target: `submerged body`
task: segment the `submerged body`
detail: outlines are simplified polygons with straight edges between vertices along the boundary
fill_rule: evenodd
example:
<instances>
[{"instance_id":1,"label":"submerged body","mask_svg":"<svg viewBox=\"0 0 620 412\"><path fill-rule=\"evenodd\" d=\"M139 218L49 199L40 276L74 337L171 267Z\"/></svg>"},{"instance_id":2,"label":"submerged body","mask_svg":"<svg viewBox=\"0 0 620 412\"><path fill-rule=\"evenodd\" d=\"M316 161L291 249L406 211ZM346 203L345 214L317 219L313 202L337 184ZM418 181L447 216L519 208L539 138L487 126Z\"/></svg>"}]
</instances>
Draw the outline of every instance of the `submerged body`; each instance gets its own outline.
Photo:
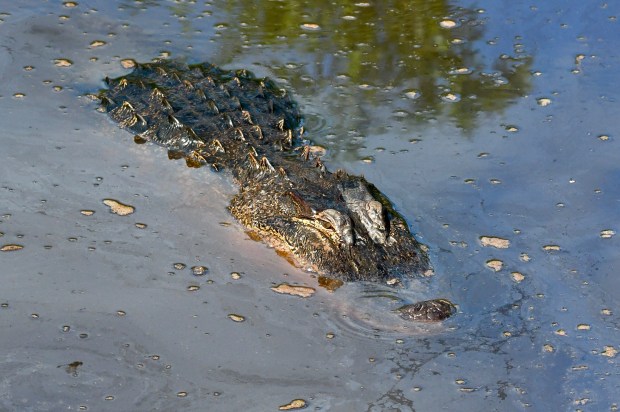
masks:
<instances>
[{"instance_id":1,"label":"submerged body","mask_svg":"<svg viewBox=\"0 0 620 412\"><path fill-rule=\"evenodd\" d=\"M360 280L384 282L397 278L422 274L430 270L427 254L410 232L406 222L394 209L388 198L362 177L350 175L343 171L330 173L318 157L312 157L308 142L304 140L300 114L295 103L269 79L258 79L246 71L224 71L210 64L186 65L176 62L160 61L155 63L139 64L131 74L115 79L106 79L110 89L101 92L102 105L114 121L135 134L137 141L151 141L167 148L171 158L185 158L189 166L198 167L208 165L216 170L229 170L241 189L231 200L229 209L233 216L245 226L253 237L262 240L288 256L297 265L325 276L346 281ZM409 319L432 321L445 319L453 312L453 306L441 304L442 310L432 300L408 306Z\"/></svg>"}]
</instances>

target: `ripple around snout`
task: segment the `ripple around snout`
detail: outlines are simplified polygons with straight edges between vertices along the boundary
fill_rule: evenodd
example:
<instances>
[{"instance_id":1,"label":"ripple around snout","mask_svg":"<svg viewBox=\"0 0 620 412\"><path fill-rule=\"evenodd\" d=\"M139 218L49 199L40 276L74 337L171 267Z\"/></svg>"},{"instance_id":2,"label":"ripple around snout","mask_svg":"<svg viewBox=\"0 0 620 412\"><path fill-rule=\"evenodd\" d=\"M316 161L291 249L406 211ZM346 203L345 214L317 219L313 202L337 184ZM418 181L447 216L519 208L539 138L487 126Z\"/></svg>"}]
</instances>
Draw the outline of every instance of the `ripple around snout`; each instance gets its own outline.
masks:
<instances>
[{"instance_id":1,"label":"ripple around snout","mask_svg":"<svg viewBox=\"0 0 620 412\"><path fill-rule=\"evenodd\" d=\"M410 336L425 336L444 332L448 328L441 322L435 323L413 322L402 319L394 310L401 306L405 303L401 291L388 287L373 285L349 285L335 293L343 293L335 310L338 316L333 316L330 321L334 323L334 329L348 336L387 341L391 341Z\"/></svg>"}]
</instances>

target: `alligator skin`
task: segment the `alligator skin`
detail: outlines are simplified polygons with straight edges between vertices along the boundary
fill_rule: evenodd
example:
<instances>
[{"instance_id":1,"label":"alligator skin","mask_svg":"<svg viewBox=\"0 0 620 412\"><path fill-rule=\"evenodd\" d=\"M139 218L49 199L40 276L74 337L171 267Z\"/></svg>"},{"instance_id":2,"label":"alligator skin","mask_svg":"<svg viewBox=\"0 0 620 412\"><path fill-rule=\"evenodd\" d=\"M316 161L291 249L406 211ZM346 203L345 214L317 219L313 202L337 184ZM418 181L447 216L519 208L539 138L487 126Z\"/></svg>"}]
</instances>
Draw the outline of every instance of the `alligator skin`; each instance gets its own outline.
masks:
<instances>
[{"instance_id":1,"label":"alligator skin","mask_svg":"<svg viewBox=\"0 0 620 412\"><path fill-rule=\"evenodd\" d=\"M271 80L256 78L246 70L224 71L208 63L193 65L172 61L157 61L152 63L138 64L132 73L115 79L105 79L109 88L99 93L103 108L115 122L135 135L136 142L151 141L168 149L170 158L184 158L190 167L210 166L215 170L229 170L240 189L231 201L229 209L233 216L244 225L252 236L269 244L288 257L298 266L325 276L346 281L358 280L384 282L408 276L420 275L430 270L429 260L423 248L410 233L407 223L394 209L387 197L362 177L350 175L341 170L331 174L318 157L312 156L309 144L303 137L302 118L297 107L285 90L277 87ZM411 320L441 320L451 315L431 301L425 301L421 306L407 312Z\"/></svg>"}]
</instances>

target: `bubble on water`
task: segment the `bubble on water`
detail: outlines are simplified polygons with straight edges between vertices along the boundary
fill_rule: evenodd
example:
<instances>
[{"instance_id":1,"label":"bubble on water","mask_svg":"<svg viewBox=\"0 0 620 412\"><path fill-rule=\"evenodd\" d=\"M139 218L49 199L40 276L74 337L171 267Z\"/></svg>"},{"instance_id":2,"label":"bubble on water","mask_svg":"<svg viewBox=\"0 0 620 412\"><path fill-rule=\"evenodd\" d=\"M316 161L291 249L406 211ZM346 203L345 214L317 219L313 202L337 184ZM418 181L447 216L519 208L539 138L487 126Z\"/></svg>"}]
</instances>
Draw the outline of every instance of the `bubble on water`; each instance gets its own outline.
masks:
<instances>
[{"instance_id":1,"label":"bubble on water","mask_svg":"<svg viewBox=\"0 0 620 412\"><path fill-rule=\"evenodd\" d=\"M618 352L619 351L612 346L605 346L603 351L601 353L602 356L604 356L612 358L616 356Z\"/></svg>"},{"instance_id":2,"label":"bubble on water","mask_svg":"<svg viewBox=\"0 0 620 412\"><path fill-rule=\"evenodd\" d=\"M188 393L184 391L181 391L177 393L177 397L185 397L189 394Z\"/></svg>"},{"instance_id":3,"label":"bubble on water","mask_svg":"<svg viewBox=\"0 0 620 412\"><path fill-rule=\"evenodd\" d=\"M58 67L68 67L74 64L73 63L71 60L63 58L59 58L54 60L54 64Z\"/></svg>"},{"instance_id":4,"label":"bubble on water","mask_svg":"<svg viewBox=\"0 0 620 412\"><path fill-rule=\"evenodd\" d=\"M114 199L103 199L103 203L110 208L110 212L121 216L125 216L134 213L135 209L133 206L126 204L120 202Z\"/></svg>"},{"instance_id":5,"label":"bubble on water","mask_svg":"<svg viewBox=\"0 0 620 412\"><path fill-rule=\"evenodd\" d=\"M239 322L237 323L243 322L245 321L245 317L241 315L235 314L230 314L229 313L228 318L235 322Z\"/></svg>"},{"instance_id":6,"label":"bubble on water","mask_svg":"<svg viewBox=\"0 0 620 412\"><path fill-rule=\"evenodd\" d=\"M321 29L319 25L314 23L305 23L300 26L303 30L310 31L317 31Z\"/></svg>"},{"instance_id":7,"label":"bubble on water","mask_svg":"<svg viewBox=\"0 0 620 412\"><path fill-rule=\"evenodd\" d=\"M101 40L95 40L91 42L89 46L92 48L95 48L100 47L106 45L106 42Z\"/></svg>"},{"instance_id":8,"label":"bubble on water","mask_svg":"<svg viewBox=\"0 0 620 412\"><path fill-rule=\"evenodd\" d=\"M616 233L614 230L610 229L605 229L600 232L600 237L604 239L608 239L613 237Z\"/></svg>"},{"instance_id":9,"label":"bubble on water","mask_svg":"<svg viewBox=\"0 0 620 412\"><path fill-rule=\"evenodd\" d=\"M198 291L200 288L200 286L196 285L191 285L187 287L187 290L190 291Z\"/></svg>"},{"instance_id":10,"label":"bubble on water","mask_svg":"<svg viewBox=\"0 0 620 412\"><path fill-rule=\"evenodd\" d=\"M439 23L440 27L449 29L453 28L457 26L457 24L454 20L446 19Z\"/></svg>"},{"instance_id":11,"label":"bubble on water","mask_svg":"<svg viewBox=\"0 0 620 412\"><path fill-rule=\"evenodd\" d=\"M544 107L550 105L552 101L548 98L538 98L537 101L538 105L542 107Z\"/></svg>"},{"instance_id":12,"label":"bubble on water","mask_svg":"<svg viewBox=\"0 0 620 412\"><path fill-rule=\"evenodd\" d=\"M81 210L80 213L85 216L91 216L96 212L93 210Z\"/></svg>"},{"instance_id":13,"label":"bubble on water","mask_svg":"<svg viewBox=\"0 0 620 412\"><path fill-rule=\"evenodd\" d=\"M294 285L290 285L286 283L283 283L271 288L274 292L281 294L286 294L299 297L306 298L311 297L317 291L311 287Z\"/></svg>"},{"instance_id":14,"label":"bubble on water","mask_svg":"<svg viewBox=\"0 0 620 412\"><path fill-rule=\"evenodd\" d=\"M121 66L126 69L130 69L135 67L137 64L135 60L131 59L122 59L120 62Z\"/></svg>"},{"instance_id":15,"label":"bubble on water","mask_svg":"<svg viewBox=\"0 0 620 412\"><path fill-rule=\"evenodd\" d=\"M173 265L174 269L178 270L182 270L185 269L186 265L183 263L174 263Z\"/></svg>"},{"instance_id":16,"label":"bubble on water","mask_svg":"<svg viewBox=\"0 0 620 412\"><path fill-rule=\"evenodd\" d=\"M201 276L205 275L208 271L208 268L205 266L194 266L191 268L193 276Z\"/></svg>"},{"instance_id":17,"label":"bubble on water","mask_svg":"<svg viewBox=\"0 0 620 412\"><path fill-rule=\"evenodd\" d=\"M560 251L560 249L561 249L559 245L552 244L548 244L543 246L543 250L548 251Z\"/></svg>"},{"instance_id":18,"label":"bubble on water","mask_svg":"<svg viewBox=\"0 0 620 412\"><path fill-rule=\"evenodd\" d=\"M514 271L516 272L512 272L511 275L514 281L518 283L522 282L525 278L525 277L522 273L518 272Z\"/></svg>"},{"instance_id":19,"label":"bubble on water","mask_svg":"<svg viewBox=\"0 0 620 412\"><path fill-rule=\"evenodd\" d=\"M17 251L23 249L24 247L23 245L15 244L6 244L1 247L0 246L0 251L4 252Z\"/></svg>"},{"instance_id":20,"label":"bubble on water","mask_svg":"<svg viewBox=\"0 0 620 412\"><path fill-rule=\"evenodd\" d=\"M547 344L543 345L543 351L551 353L553 353L555 350L554 346L550 344Z\"/></svg>"},{"instance_id":21,"label":"bubble on water","mask_svg":"<svg viewBox=\"0 0 620 412\"><path fill-rule=\"evenodd\" d=\"M577 330L590 330L591 328L592 327L588 324L578 324L577 326Z\"/></svg>"},{"instance_id":22,"label":"bubble on water","mask_svg":"<svg viewBox=\"0 0 620 412\"><path fill-rule=\"evenodd\" d=\"M513 125L505 125L505 129L507 132L514 133L518 131L519 130L517 126Z\"/></svg>"},{"instance_id":23,"label":"bubble on water","mask_svg":"<svg viewBox=\"0 0 620 412\"><path fill-rule=\"evenodd\" d=\"M231 272L231 274L230 275L233 280L237 280L241 278L241 274L238 272Z\"/></svg>"},{"instance_id":24,"label":"bubble on water","mask_svg":"<svg viewBox=\"0 0 620 412\"><path fill-rule=\"evenodd\" d=\"M453 93L445 93L440 96L442 100L442 101L446 102L450 102L450 103L454 102L458 102L461 100L461 96L459 94Z\"/></svg>"},{"instance_id":25,"label":"bubble on water","mask_svg":"<svg viewBox=\"0 0 620 412\"><path fill-rule=\"evenodd\" d=\"M483 246L487 247L491 247L503 249L508 248L510 245L510 240L498 237L492 236L480 236L479 240L482 245Z\"/></svg>"},{"instance_id":26,"label":"bubble on water","mask_svg":"<svg viewBox=\"0 0 620 412\"><path fill-rule=\"evenodd\" d=\"M414 89L409 89L411 90L406 90L405 93L404 93L406 97L412 100L418 99L421 95L422 94L418 91Z\"/></svg>"},{"instance_id":27,"label":"bubble on water","mask_svg":"<svg viewBox=\"0 0 620 412\"><path fill-rule=\"evenodd\" d=\"M470 74L472 73L472 70L466 67L460 67L462 68L457 68L449 71L449 74L455 75Z\"/></svg>"},{"instance_id":28,"label":"bubble on water","mask_svg":"<svg viewBox=\"0 0 620 412\"><path fill-rule=\"evenodd\" d=\"M503 267L503 261L502 261L498 259L491 259L486 262L486 266L496 272L500 271Z\"/></svg>"}]
</instances>

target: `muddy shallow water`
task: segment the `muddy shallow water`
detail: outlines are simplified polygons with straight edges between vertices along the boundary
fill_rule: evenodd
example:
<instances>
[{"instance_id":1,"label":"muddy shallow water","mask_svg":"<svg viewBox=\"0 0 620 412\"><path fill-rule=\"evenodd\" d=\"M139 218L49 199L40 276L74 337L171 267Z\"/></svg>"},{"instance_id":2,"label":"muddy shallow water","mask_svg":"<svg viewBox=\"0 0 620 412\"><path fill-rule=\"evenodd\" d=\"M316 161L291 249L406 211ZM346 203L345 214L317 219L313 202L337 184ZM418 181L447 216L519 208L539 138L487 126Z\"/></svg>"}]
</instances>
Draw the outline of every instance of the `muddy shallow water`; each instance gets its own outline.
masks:
<instances>
[{"instance_id":1,"label":"muddy shallow water","mask_svg":"<svg viewBox=\"0 0 620 412\"><path fill-rule=\"evenodd\" d=\"M618 410L620 383L617 353L620 348L618 289L620 199L618 129L618 6L611 2L467 2L425 1L365 3L255 1L247 2L88 1L74 3L25 1L0 7L0 249L0 410L270 411L302 398L308 410L360 411L495 410ZM212 62L227 68L245 68L273 78L292 92L305 114L309 138L326 149L325 164L363 175L387 194L429 248L436 275L396 289L384 285L348 284L333 293L319 287L316 277L295 268L264 245L251 240L225 209L235 189L229 177L168 160L165 151L150 145L135 145L131 135L117 128L86 95L104 87L102 78L124 74L123 59L147 61L160 56ZM458 315L439 325L404 324L389 312L400 302L443 296L459 304ZM283 282L314 287L317 293L308 298L276 294L270 288ZM103 199L113 199L136 208L127 216L111 213ZM506 249L485 245L482 235L509 240ZM194 276L191 267L208 266L207 274Z\"/></svg>"}]
</instances>

